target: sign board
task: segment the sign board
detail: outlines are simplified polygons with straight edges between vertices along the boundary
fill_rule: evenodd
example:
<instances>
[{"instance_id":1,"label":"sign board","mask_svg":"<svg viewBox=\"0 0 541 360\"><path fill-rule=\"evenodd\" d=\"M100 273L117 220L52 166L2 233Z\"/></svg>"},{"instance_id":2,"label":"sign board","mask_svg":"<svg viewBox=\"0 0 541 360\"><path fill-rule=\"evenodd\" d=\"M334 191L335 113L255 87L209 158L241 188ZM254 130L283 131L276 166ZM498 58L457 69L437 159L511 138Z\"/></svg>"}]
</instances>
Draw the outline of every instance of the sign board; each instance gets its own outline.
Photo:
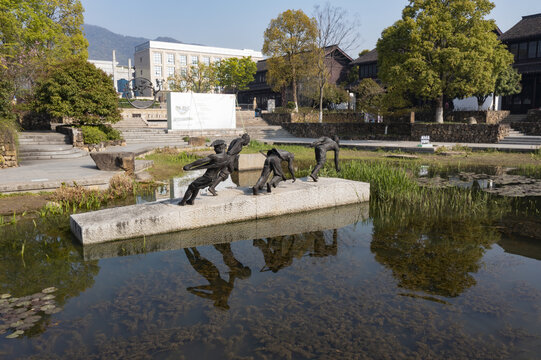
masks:
<instances>
[{"instance_id":1,"label":"sign board","mask_svg":"<svg viewBox=\"0 0 541 360\"><path fill-rule=\"evenodd\" d=\"M422 136L421 137L421 143L417 146L424 147L432 147L432 144L430 142L430 136L426 135Z\"/></svg>"},{"instance_id":2,"label":"sign board","mask_svg":"<svg viewBox=\"0 0 541 360\"><path fill-rule=\"evenodd\" d=\"M269 113L273 113L275 109L275 99L268 99L267 102L267 109Z\"/></svg>"},{"instance_id":3,"label":"sign board","mask_svg":"<svg viewBox=\"0 0 541 360\"><path fill-rule=\"evenodd\" d=\"M174 92L169 92L167 98L168 130L192 130L215 129L236 129L235 99L235 95L231 94L184 93Z\"/></svg>"}]
</instances>

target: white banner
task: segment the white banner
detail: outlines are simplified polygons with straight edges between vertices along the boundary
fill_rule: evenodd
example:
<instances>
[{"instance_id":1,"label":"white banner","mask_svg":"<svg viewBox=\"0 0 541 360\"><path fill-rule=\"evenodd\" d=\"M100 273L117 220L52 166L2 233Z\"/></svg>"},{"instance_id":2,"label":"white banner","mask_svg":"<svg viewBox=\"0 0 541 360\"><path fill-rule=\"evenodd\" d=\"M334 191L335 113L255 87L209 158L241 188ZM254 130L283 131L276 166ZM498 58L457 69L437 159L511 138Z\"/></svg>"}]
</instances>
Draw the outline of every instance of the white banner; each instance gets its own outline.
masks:
<instances>
[{"instance_id":1,"label":"white banner","mask_svg":"<svg viewBox=\"0 0 541 360\"><path fill-rule=\"evenodd\" d=\"M185 93L174 92L167 93L168 127L169 130L192 130L215 129L236 129L235 95L230 94Z\"/></svg>"}]
</instances>

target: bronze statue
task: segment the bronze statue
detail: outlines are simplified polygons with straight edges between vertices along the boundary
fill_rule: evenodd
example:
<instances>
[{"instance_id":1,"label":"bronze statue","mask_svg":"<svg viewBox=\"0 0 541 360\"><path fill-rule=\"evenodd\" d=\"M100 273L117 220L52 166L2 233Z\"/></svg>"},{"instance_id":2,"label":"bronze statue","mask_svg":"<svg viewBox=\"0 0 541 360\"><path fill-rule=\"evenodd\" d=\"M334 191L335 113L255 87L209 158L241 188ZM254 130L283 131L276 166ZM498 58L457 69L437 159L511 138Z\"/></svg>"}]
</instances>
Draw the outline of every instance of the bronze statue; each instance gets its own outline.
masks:
<instances>
[{"instance_id":1,"label":"bronze statue","mask_svg":"<svg viewBox=\"0 0 541 360\"><path fill-rule=\"evenodd\" d=\"M284 150L273 148L274 149L268 150L266 154L260 151L266 158L261 175L257 182L253 188L253 194L257 195L259 190L262 190L265 182L268 178L272 170L273 174L273 178L267 183L267 192L271 192L272 187L276 188L277 184L281 181L285 181L287 180L282 170L281 163L283 161L288 161L288 168L294 183L296 180L293 169L293 164L294 154Z\"/></svg>"},{"instance_id":2,"label":"bronze statue","mask_svg":"<svg viewBox=\"0 0 541 360\"><path fill-rule=\"evenodd\" d=\"M180 206L184 206L186 204L193 205L195 199L199 191L204 188L213 184L213 183L218 177L221 171L228 166L229 161L229 157L225 151L226 147L226 143L222 140L216 140L210 145L214 147L215 153L186 165L182 168L186 171L201 169L207 169L205 173L200 177L194 180L188 187L183 198L179 204Z\"/></svg>"},{"instance_id":3,"label":"bronze statue","mask_svg":"<svg viewBox=\"0 0 541 360\"><path fill-rule=\"evenodd\" d=\"M235 164L239 163L238 162L239 154L242 150L242 148L250 143L250 136L246 133L240 137L233 140L228 147L227 154L229 158L227 166L222 169L219 173L217 178L211 184L208 189L211 194L217 196L216 187L220 182L225 181L234 170Z\"/></svg>"},{"instance_id":4,"label":"bronze statue","mask_svg":"<svg viewBox=\"0 0 541 360\"><path fill-rule=\"evenodd\" d=\"M317 140L310 145L311 147L315 147L315 154L317 163L310 176L316 183L319 180L317 175L319 171L324 165L326 161L326 153L331 150L334 151L334 157L335 167L338 172L340 171L339 162L339 138L335 135L331 138L327 137L322 137Z\"/></svg>"}]
</instances>

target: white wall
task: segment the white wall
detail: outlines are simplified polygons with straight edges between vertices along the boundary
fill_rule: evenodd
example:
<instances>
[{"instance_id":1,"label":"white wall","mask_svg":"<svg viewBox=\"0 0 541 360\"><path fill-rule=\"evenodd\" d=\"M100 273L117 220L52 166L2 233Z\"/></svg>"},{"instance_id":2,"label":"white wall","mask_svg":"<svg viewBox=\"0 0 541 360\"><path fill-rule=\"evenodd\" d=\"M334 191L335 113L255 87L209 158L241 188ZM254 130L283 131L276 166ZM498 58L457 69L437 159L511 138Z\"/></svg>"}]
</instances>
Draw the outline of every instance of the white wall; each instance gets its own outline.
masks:
<instances>
[{"instance_id":1,"label":"white wall","mask_svg":"<svg viewBox=\"0 0 541 360\"><path fill-rule=\"evenodd\" d=\"M463 99L453 99L454 111L478 111L477 97L470 97ZM486 100L482 107L482 110L488 110L492 103L492 96L489 96ZM495 103L495 110L501 110L501 97L497 96Z\"/></svg>"},{"instance_id":2,"label":"white wall","mask_svg":"<svg viewBox=\"0 0 541 360\"><path fill-rule=\"evenodd\" d=\"M174 92L167 92L168 126L168 130L192 130L215 129L236 129L235 95L231 94L186 93Z\"/></svg>"}]
</instances>

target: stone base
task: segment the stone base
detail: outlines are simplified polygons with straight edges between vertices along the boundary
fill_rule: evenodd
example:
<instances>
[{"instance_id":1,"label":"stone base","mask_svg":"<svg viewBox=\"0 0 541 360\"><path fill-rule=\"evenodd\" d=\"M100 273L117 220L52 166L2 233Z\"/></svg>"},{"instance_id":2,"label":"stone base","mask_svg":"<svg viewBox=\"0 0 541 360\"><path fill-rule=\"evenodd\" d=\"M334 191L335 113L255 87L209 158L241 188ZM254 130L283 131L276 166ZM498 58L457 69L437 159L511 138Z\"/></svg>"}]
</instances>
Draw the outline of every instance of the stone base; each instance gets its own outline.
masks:
<instances>
[{"instance_id":1,"label":"stone base","mask_svg":"<svg viewBox=\"0 0 541 360\"><path fill-rule=\"evenodd\" d=\"M83 250L84 261L154 252L174 250L190 247L206 246L245 240L262 239L312 232L339 229L369 218L369 202L360 203L312 211L235 223L226 224L165 234L154 235L125 240L115 241L104 243L84 245Z\"/></svg>"},{"instance_id":2,"label":"stone base","mask_svg":"<svg viewBox=\"0 0 541 360\"><path fill-rule=\"evenodd\" d=\"M270 193L263 192L258 196L251 195L251 188L240 188L221 191L218 196L198 196L194 205L178 206L178 200L142 204L72 215L70 219L71 230L83 245L178 231L271 217L369 201L370 184L355 181L333 178L320 178L318 182L313 182L303 177L293 184L289 179L286 183L282 183Z\"/></svg>"},{"instance_id":3,"label":"stone base","mask_svg":"<svg viewBox=\"0 0 541 360\"><path fill-rule=\"evenodd\" d=\"M89 154L94 161L99 170L108 171L116 171L123 170L133 174L135 171L135 154L132 152L98 152Z\"/></svg>"}]
</instances>

